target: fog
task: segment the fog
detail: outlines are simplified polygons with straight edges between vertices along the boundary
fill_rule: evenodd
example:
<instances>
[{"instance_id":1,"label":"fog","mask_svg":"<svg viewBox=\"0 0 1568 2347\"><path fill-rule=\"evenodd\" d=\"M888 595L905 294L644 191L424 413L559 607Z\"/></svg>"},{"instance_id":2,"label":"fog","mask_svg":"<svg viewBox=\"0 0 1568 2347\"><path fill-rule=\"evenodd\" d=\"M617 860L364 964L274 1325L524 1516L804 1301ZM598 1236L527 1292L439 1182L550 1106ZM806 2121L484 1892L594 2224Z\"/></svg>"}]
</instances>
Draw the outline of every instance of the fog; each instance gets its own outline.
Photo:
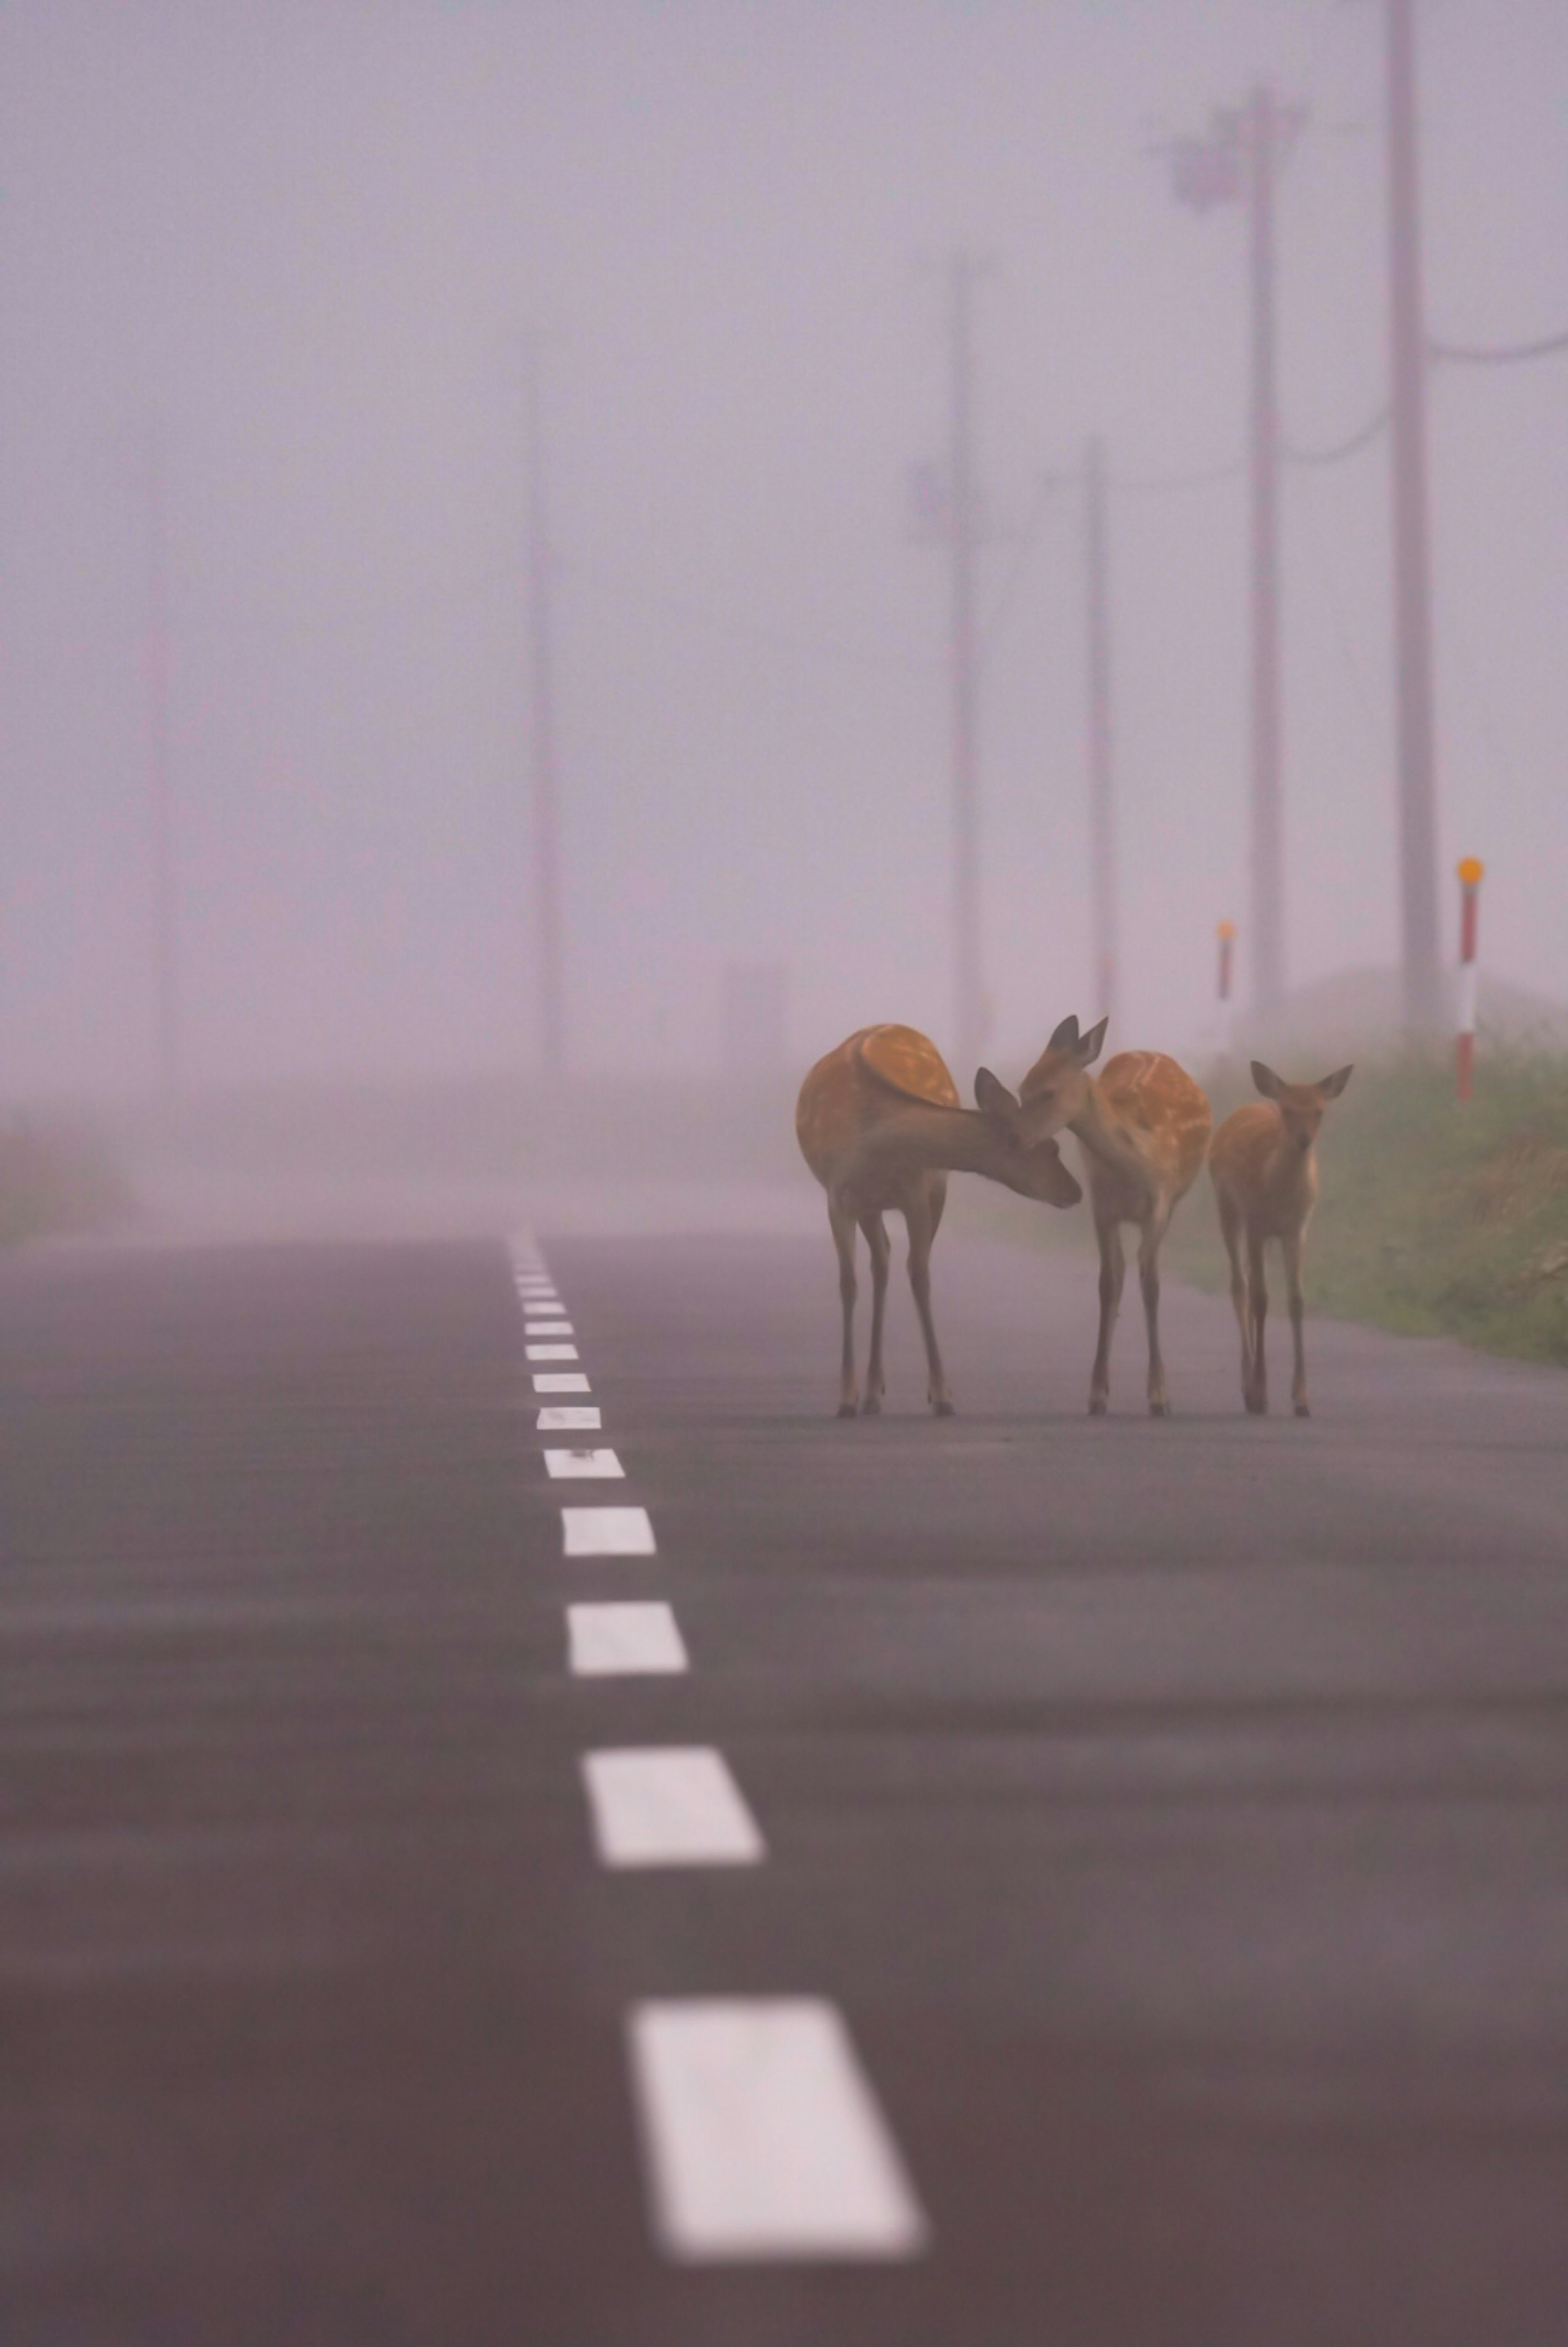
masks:
<instances>
[{"instance_id":1,"label":"fog","mask_svg":"<svg viewBox=\"0 0 1568 2347\"><path fill-rule=\"evenodd\" d=\"M1238 207L1182 210L1152 144L1268 79L1310 112L1278 194L1280 386L1287 438L1311 446L1352 433L1388 396L1381 11L1337 0L1082 0L1031 5L306 0L297 6L16 0L0 16L0 425L5 852L0 862L0 1060L8 1092L135 1090L156 1071L147 731L150 450L166 480L170 737L185 1080L447 1074L531 1066L539 1050L529 743L524 350L537 337L553 538L568 1063L584 1073L693 1073L717 1064L726 963L787 965L789 1057L802 1065L856 1024L902 1018L952 1045L947 563L911 526L909 467L943 458L947 430L946 256L960 243L990 257L975 299L975 444L991 539L980 556L984 963L998 1064L1019 1063L1066 1010L1092 1018L1081 518L1073 475L1089 433L1108 444L1123 976L1115 1040L1189 1048L1209 1020L1215 920L1237 917L1247 984L1246 480L1164 492L1130 484L1239 460L1247 421L1245 220ZM1483 855L1482 963L1548 996L1568 996L1560 806L1568 684L1568 362L1432 373L1431 410L1443 912L1451 951L1455 856ZM1387 441L1344 465L1287 476L1283 514L1288 971L1292 984L1398 954ZM1568 325L1568 16L1558 0L1432 0L1420 11L1426 288L1431 332L1450 342L1522 341Z\"/></svg>"}]
</instances>

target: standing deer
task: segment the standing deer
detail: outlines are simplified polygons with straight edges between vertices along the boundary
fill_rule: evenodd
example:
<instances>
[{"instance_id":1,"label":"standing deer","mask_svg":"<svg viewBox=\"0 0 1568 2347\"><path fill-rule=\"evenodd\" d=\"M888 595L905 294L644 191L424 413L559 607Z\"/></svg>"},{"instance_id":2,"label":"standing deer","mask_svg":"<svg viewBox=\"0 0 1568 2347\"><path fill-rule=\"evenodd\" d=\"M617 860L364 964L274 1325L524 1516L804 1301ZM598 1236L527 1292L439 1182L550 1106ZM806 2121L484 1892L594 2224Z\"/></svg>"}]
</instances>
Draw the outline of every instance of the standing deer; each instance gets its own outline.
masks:
<instances>
[{"instance_id":1,"label":"standing deer","mask_svg":"<svg viewBox=\"0 0 1568 2347\"><path fill-rule=\"evenodd\" d=\"M1202 1163L1213 1124L1207 1097L1178 1064L1160 1052L1127 1051L1112 1058L1097 1081L1087 1072L1103 1047L1108 1019L1081 1036L1075 1017L1060 1023L1014 1098L988 1069L977 1071L976 1100L1001 1129L1015 1131L1026 1143L1036 1143L1065 1127L1076 1135L1084 1150L1100 1259L1098 1342L1091 1378L1089 1413L1102 1415L1108 1408L1110 1348L1126 1271L1121 1225L1131 1222L1140 1232L1139 1273L1148 1333L1147 1399L1151 1415L1168 1416L1169 1401L1158 1334L1159 1251L1175 1208L1191 1186Z\"/></svg>"},{"instance_id":2,"label":"standing deer","mask_svg":"<svg viewBox=\"0 0 1568 2347\"><path fill-rule=\"evenodd\" d=\"M929 1365L929 1399L938 1416L952 1415L953 1407L937 1342L931 1304L929 1259L945 1203L948 1171L976 1172L1031 1198L1064 1207L1079 1203L1083 1192L1049 1139L1033 1148L979 1112L963 1109L950 1072L932 1041L906 1025L883 1024L859 1030L817 1063L805 1079L797 1107L796 1132L806 1162L827 1192L830 1221L839 1257L844 1337L838 1416L853 1418L858 1409L852 1318L856 1301L855 1238L857 1225L867 1237L872 1267L872 1324L863 1412L880 1414L884 1390L882 1334L891 1250L883 1216L889 1210L903 1214L909 1238L908 1268Z\"/></svg>"},{"instance_id":3,"label":"standing deer","mask_svg":"<svg viewBox=\"0 0 1568 2347\"><path fill-rule=\"evenodd\" d=\"M1231 1271L1231 1294L1240 1332L1243 1399L1249 1413L1265 1414L1268 1408L1264 1337L1268 1307L1263 1249L1269 1237L1279 1240L1285 1265L1294 1348L1293 1399L1296 1416L1309 1417L1304 1354L1302 1265L1306 1230L1319 1193L1315 1143L1327 1104L1342 1094L1354 1070L1349 1064L1316 1084L1287 1084L1263 1062L1252 1061L1250 1073L1265 1102L1246 1104L1227 1117L1214 1138L1209 1164ZM1247 1261L1244 1276L1240 1247L1245 1235Z\"/></svg>"}]
</instances>

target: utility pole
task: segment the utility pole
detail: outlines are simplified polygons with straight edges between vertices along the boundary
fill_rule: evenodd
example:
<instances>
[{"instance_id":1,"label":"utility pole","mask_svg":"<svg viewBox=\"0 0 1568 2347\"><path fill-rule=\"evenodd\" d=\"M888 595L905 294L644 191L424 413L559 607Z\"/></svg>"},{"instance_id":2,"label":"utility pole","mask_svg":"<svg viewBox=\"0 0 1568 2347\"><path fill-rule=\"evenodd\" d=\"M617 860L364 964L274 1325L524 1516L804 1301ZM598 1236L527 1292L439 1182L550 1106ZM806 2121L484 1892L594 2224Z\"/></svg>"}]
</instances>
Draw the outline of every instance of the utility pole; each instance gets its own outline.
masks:
<instances>
[{"instance_id":1,"label":"utility pole","mask_svg":"<svg viewBox=\"0 0 1568 2347\"><path fill-rule=\"evenodd\" d=\"M1391 373L1391 435L1403 1005L1407 1027L1429 1033L1440 1025L1442 1005L1440 952L1425 378L1427 354L1420 237L1419 174L1412 0L1386 0Z\"/></svg>"},{"instance_id":2,"label":"utility pole","mask_svg":"<svg viewBox=\"0 0 1568 2347\"><path fill-rule=\"evenodd\" d=\"M1261 1011L1276 1010L1285 992L1284 888L1279 598L1279 497L1280 442L1276 360L1276 282L1274 193L1279 169L1305 117L1302 108L1282 105L1269 87L1259 84L1242 108L1216 108L1207 135L1163 140L1177 200L1202 212L1214 203L1241 200L1247 207L1249 234L1251 422L1249 456L1252 630L1250 711L1252 958L1255 1005Z\"/></svg>"},{"instance_id":3,"label":"utility pole","mask_svg":"<svg viewBox=\"0 0 1568 2347\"><path fill-rule=\"evenodd\" d=\"M148 439L147 482L147 605L145 656L147 774L149 829L153 999L157 1079L162 1093L171 1097L178 1089L180 1075L178 908L173 800L169 756L170 651L167 488L162 436L155 425Z\"/></svg>"},{"instance_id":4,"label":"utility pole","mask_svg":"<svg viewBox=\"0 0 1568 2347\"><path fill-rule=\"evenodd\" d=\"M1261 1013L1278 1010L1285 995L1279 595L1279 438L1276 359L1274 192L1279 115L1271 90L1259 84L1248 102L1243 144L1247 160L1251 302L1251 523L1253 611L1251 723L1252 757L1252 918L1255 1005Z\"/></svg>"},{"instance_id":5,"label":"utility pole","mask_svg":"<svg viewBox=\"0 0 1568 2347\"><path fill-rule=\"evenodd\" d=\"M537 343L531 336L527 354L527 418L529 450L527 546L532 692L532 765L541 1064L547 1083L558 1084L564 1072L565 1051L557 787L552 654L552 610L553 559L545 499L540 375Z\"/></svg>"},{"instance_id":6,"label":"utility pole","mask_svg":"<svg viewBox=\"0 0 1568 2347\"><path fill-rule=\"evenodd\" d=\"M981 958L978 777L978 685L974 592L974 560L977 529L972 446L972 287L981 264L962 249L952 255L950 267L951 408L948 498L952 573L951 636L952 708L954 1042L962 1084L984 1054L986 1019Z\"/></svg>"},{"instance_id":7,"label":"utility pole","mask_svg":"<svg viewBox=\"0 0 1568 2347\"><path fill-rule=\"evenodd\" d=\"M1084 450L1084 507L1092 887L1095 989L1091 1003L1092 1018L1114 1012L1116 1007L1117 953L1108 586L1108 538L1104 444L1098 437L1090 437Z\"/></svg>"}]
</instances>

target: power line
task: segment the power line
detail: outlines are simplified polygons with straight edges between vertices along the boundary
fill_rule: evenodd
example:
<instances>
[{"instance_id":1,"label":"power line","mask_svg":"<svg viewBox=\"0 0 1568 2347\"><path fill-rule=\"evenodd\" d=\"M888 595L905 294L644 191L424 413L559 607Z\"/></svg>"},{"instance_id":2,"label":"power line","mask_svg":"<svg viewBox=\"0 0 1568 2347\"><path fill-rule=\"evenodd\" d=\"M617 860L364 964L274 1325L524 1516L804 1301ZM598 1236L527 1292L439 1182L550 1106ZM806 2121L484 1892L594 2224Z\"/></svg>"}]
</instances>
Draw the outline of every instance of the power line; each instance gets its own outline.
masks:
<instances>
[{"instance_id":1,"label":"power line","mask_svg":"<svg viewBox=\"0 0 1568 2347\"><path fill-rule=\"evenodd\" d=\"M1502 365L1527 362L1568 352L1568 330L1550 336L1523 343L1494 346L1451 344L1429 339L1427 345L1429 358L1435 363L1482 365Z\"/></svg>"},{"instance_id":2,"label":"power line","mask_svg":"<svg viewBox=\"0 0 1568 2347\"><path fill-rule=\"evenodd\" d=\"M1282 454L1288 463L1304 466L1323 466L1334 465L1357 454L1375 441L1389 426L1391 416L1391 407L1386 403L1364 425L1343 440L1328 446L1315 448L1303 448L1289 443L1283 444Z\"/></svg>"}]
</instances>

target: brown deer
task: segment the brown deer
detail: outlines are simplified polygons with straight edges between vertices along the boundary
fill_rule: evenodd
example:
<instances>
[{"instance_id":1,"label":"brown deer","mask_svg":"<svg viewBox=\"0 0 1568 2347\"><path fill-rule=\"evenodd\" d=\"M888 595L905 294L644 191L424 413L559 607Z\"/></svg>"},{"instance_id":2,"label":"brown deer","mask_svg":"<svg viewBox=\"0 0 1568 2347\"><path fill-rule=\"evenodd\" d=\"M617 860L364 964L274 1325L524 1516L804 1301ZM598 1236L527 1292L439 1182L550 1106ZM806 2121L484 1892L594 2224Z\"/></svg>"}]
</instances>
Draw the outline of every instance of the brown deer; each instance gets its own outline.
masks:
<instances>
[{"instance_id":1,"label":"brown deer","mask_svg":"<svg viewBox=\"0 0 1568 2347\"><path fill-rule=\"evenodd\" d=\"M1293 1399L1296 1416L1309 1417L1304 1351L1302 1269L1305 1235L1319 1190L1315 1144L1327 1105L1343 1092L1354 1070L1349 1064L1315 1084L1288 1084L1262 1061L1252 1061L1251 1074L1264 1102L1246 1104L1227 1117L1215 1136L1210 1154L1210 1170L1231 1271L1231 1293L1240 1331L1242 1389L1245 1407L1253 1414L1266 1414L1268 1407L1264 1338L1268 1303L1263 1250L1268 1238L1278 1239L1284 1258L1294 1347ZM1245 1236L1247 1266L1244 1276L1241 1247Z\"/></svg>"},{"instance_id":2,"label":"brown deer","mask_svg":"<svg viewBox=\"0 0 1568 2347\"><path fill-rule=\"evenodd\" d=\"M1112 1058L1097 1081L1087 1072L1103 1047L1108 1019L1081 1036L1075 1017L1060 1023L1014 1098L988 1069L977 1071L976 1101L1002 1129L1014 1131L1026 1144L1036 1143L1066 1127L1076 1135L1084 1150L1100 1259L1098 1342L1091 1378L1089 1413L1102 1415L1108 1408L1110 1348L1126 1272L1121 1225L1131 1222L1139 1231L1139 1273L1148 1333L1147 1400L1151 1415L1168 1416L1169 1401L1158 1334L1159 1251L1175 1208L1191 1186L1202 1164L1213 1122L1207 1095L1176 1061L1156 1051L1127 1051Z\"/></svg>"},{"instance_id":3,"label":"brown deer","mask_svg":"<svg viewBox=\"0 0 1568 2347\"><path fill-rule=\"evenodd\" d=\"M883 1024L859 1030L817 1063L804 1080L797 1107L796 1132L805 1161L827 1191L830 1221L839 1257L844 1337L838 1416L853 1418L858 1409L852 1318L856 1301L855 1237L858 1225L870 1246L873 1282L871 1349L862 1409L878 1415L884 1395L882 1334L891 1250L883 1216L889 1210L903 1214L909 1237L908 1269L929 1363L929 1399L938 1416L952 1415L953 1405L939 1350L931 1306L929 1260L942 1214L950 1170L978 1173L1026 1196L1065 1208L1079 1202L1083 1192L1049 1139L1033 1148L979 1112L963 1109L951 1074L932 1041L908 1026Z\"/></svg>"}]
</instances>

